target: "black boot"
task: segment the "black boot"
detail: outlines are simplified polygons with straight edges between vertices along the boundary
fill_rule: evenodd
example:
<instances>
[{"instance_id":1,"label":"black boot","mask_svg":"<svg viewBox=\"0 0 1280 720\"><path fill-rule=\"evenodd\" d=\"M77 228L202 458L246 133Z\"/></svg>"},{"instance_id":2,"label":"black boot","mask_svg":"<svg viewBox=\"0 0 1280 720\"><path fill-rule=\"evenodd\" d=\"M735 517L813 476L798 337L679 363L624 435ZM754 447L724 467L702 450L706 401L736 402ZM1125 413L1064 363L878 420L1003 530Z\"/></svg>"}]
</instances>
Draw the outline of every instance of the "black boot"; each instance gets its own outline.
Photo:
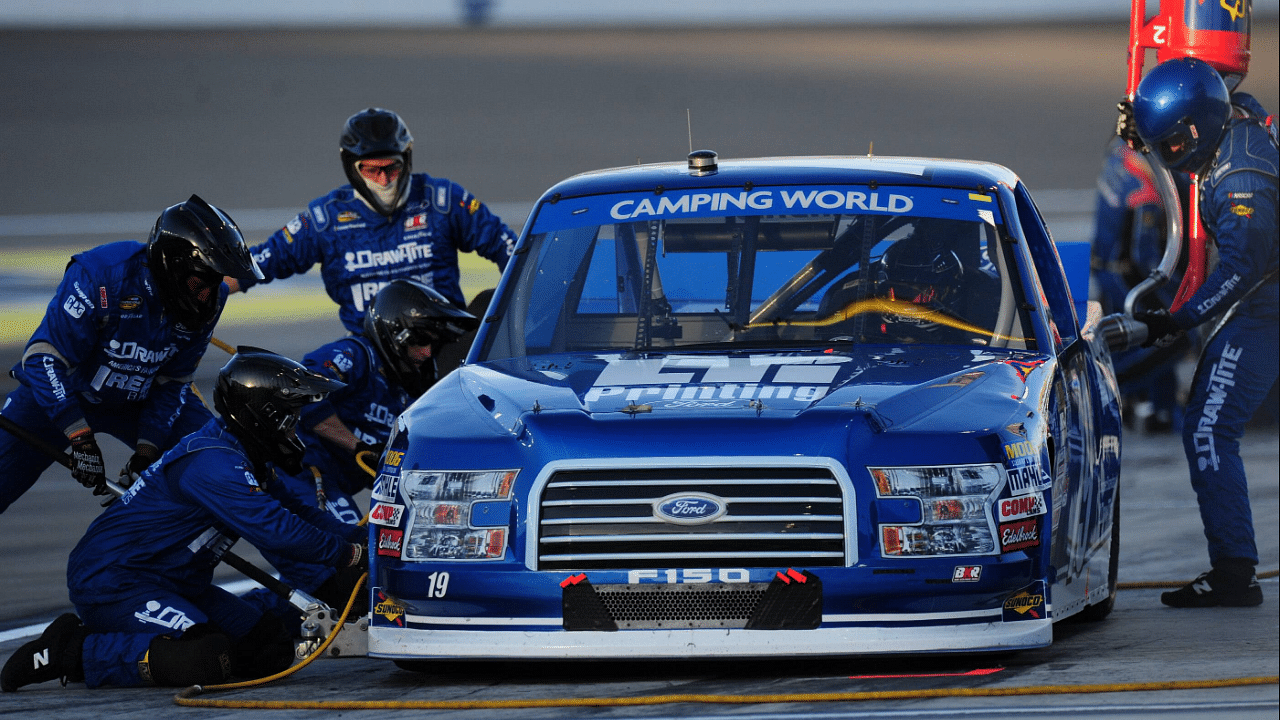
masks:
<instances>
[{"instance_id":1,"label":"black boot","mask_svg":"<svg viewBox=\"0 0 1280 720\"><path fill-rule=\"evenodd\" d=\"M0 687L6 692L13 692L22 686L59 679L65 684L69 681L76 682L83 681L82 647L87 633L76 614L67 613L54 620L38 638L22 646L8 660L0 673Z\"/></svg>"},{"instance_id":2,"label":"black boot","mask_svg":"<svg viewBox=\"0 0 1280 720\"><path fill-rule=\"evenodd\" d=\"M1263 596L1251 562L1228 558L1217 563L1211 571L1204 573L1180 589L1162 594L1161 599L1163 604L1178 608L1197 608L1221 606L1232 607L1250 607L1262 604Z\"/></svg>"}]
</instances>

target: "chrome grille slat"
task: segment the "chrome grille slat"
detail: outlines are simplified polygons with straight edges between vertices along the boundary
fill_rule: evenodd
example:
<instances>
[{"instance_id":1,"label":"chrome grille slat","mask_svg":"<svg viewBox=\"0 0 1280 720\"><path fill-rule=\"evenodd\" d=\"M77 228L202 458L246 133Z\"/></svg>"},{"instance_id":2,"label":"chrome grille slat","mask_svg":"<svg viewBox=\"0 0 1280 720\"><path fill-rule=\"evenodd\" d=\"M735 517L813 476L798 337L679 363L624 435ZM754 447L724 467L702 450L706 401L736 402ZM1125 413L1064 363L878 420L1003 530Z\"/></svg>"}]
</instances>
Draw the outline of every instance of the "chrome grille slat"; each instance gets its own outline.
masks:
<instances>
[{"instance_id":1,"label":"chrome grille slat","mask_svg":"<svg viewBox=\"0 0 1280 720\"><path fill-rule=\"evenodd\" d=\"M843 566L847 560L849 527L844 507L852 500L829 466L779 463L740 467L713 464L704 459L685 465L639 468L632 465L586 469L560 467L548 475L535 501L538 505L537 568L543 570L643 569L666 567L714 567ZM721 500L724 514L708 522L688 524L671 522L655 515L652 506L661 499L684 493L708 494Z\"/></svg>"}]
</instances>

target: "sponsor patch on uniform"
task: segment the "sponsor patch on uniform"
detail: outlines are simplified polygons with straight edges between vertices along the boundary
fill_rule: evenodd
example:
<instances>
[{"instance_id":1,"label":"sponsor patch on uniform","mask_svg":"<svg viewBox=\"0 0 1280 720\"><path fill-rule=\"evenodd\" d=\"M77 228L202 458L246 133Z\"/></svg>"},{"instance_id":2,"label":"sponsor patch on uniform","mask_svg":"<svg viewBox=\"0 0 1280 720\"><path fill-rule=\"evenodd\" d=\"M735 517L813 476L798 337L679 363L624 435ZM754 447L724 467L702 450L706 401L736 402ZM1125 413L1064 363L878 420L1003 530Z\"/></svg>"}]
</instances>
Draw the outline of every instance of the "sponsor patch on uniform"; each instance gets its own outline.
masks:
<instances>
[{"instance_id":1,"label":"sponsor patch on uniform","mask_svg":"<svg viewBox=\"0 0 1280 720\"><path fill-rule=\"evenodd\" d=\"M404 222L404 229L408 230L427 225L427 215L424 213L420 213L406 218Z\"/></svg>"},{"instance_id":2,"label":"sponsor patch on uniform","mask_svg":"<svg viewBox=\"0 0 1280 720\"><path fill-rule=\"evenodd\" d=\"M338 214L337 219L337 223L346 223L355 221L360 219L359 214L353 211L343 211Z\"/></svg>"},{"instance_id":3,"label":"sponsor patch on uniform","mask_svg":"<svg viewBox=\"0 0 1280 720\"><path fill-rule=\"evenodd\" d=\"M467 209L468 214L473 214L477 211L480 206L480 201L476 198L471 198L470 201L465 203L466 211Z\"/></svg>"},{"instance_id":4,"label":"sponsor patch on uniform","mask_svg":"<svg viewBox=\"0 0 1280 720\"><path fill-rule=\"evenodd\" d=\"M119 308L124 311L130 311L138 309L142 303L142 298L137 295L130 295L119 301Z\"/></svg>"},{"instance_id":5,"label":"sponsor patch on uniform","mask_svg":"<svg viewBox=\"0 0 1280 720\"><path fill-rule=\"evenodd\" d=\"M100 307L105 309L109 308L107 288L99 286L99 297Z\"/></svg>"},{"instance_id":6,"label":"sponsor patch on uniform","mask_svg":"<svg viewBox=\"0 0 1280 720\"><path fill-rule=\"evenodd\" d=\"M1254 212L1254 207L1237 204L1233 204L1231 207L1231 212L1239 217L1251 218Z\"/></svg>"},{"instance_id":7,"label":"sponsor patch on uniform","mask_svg":"<svg viewBox=\"0 0 1280 720\"><path fill-rule=\"evenodd\" d=\"M291 236L301 232L304 225L304 220L302 215L297 215L285 225L285 229L286 233Z\"/></svg>"},{"instance_id":8,"label":"sponsor patch on uniform","mask_svg":"<svg viewBox=\"0 0 1280 720\"><path fill-rule=\"evenodd\" d=\"M1044 580L1038 580L1027 588L1007 598L1003 605L1002 618L1004 622L1046 619L1047 613Z\"/></svg>"},{"instance_id":9,"label":"sponsor patch on uniform","mask_svg":"<svg viewBox=\"0 0 1280 720\"><path fill-rule=\"evenodd\" d=\"M325 222L325 215L323 209L317 206L311 208L311 212L318 225L324 226Z\"/></svg>"},{"instance_id":10,"label":"sponsor patch on uniform","mask_svg":"<svg viewBox=\"0 0 1280 720\"><path fill-rule=\"evenodd\" d=\"M381 526L394 527L399 525L404 513L405 508L403 505L381 502L373 507L369 514L369 522Z\"/></svg>"},{"instance_id":11,"label":"sponsor patch on uniform","mask_svg":"<svg viewBox=\"0 0 1280 720\"><path fill-rule=\"evenodd\" d=\"M69 295L63 305L64 311L74 318L81 318L86 311L86 307L73 295Z\"/></svg>"},{"instance_id":12,"label":"sponsor patch on uniform","mask_svg":"<svg viewBox=\"0 0 1280 720\"><path fill-rule=\"evenodd\" d=\"M975 582L980 581L982 566L978 565L968 565L966 566L955 566L953 573L952 582Z\"/></svg>"},{"instance_id":13,"label":"sponsor patch on uniform","mask_svg":"<svg viewBox=\"0 0 1280 720\"><path fill-rule=\"evenodd\" d=\"M998 504L1000 521L1004 522L1043 515L1046 511L1043 494L1038 491L1028 494L1000 500Z\"/></svg>"},{"instance_id":14,"label":"sponsor patch on uniform","mask_svg":"<svg viewBox=\"0 0 1280 720\"><path fill-rule=\"evenodd\" d=\"M387 529L379 529L378 534L376 553L380 556L399 557L401 556L403 538L403 532L399 530Z\"/></svg>"},{"instance_id":15,"label":"sponsor patch on uniform","mask_svg":"<svg viewBox=\"0 0 1280 720\"><path fill-rule=\"evenodd\" d=\"M1229 199L1253 199L1254 193L1252 192L1233 192L1228 194Z\"/></svg>"},{"instance_id":16,"label":"sponsor patch on uniform","mask_svg":"<svg viewBox=\"0 0 1280 720\"><path fill-rule=\"evenodd\" d=\"M405 606L397 600L385 594L379 589L375 589L375 596L376 600L374 605L373 612L375 615L383 618L390 623L400 627L404 627L404 622Z\"/></svg>"},{"instance_id":17,"label":"sponsor patch on uniform","mask_svg":"<svg viewBox=\"0 0 1280 720\"><path fill-rule=\"evenodd\" d=\"M1002 524L998 527L1001 546L1001 552L1009 552L1040 546L1039 521L1034 519Z\"/></svg>"}]
</instances>

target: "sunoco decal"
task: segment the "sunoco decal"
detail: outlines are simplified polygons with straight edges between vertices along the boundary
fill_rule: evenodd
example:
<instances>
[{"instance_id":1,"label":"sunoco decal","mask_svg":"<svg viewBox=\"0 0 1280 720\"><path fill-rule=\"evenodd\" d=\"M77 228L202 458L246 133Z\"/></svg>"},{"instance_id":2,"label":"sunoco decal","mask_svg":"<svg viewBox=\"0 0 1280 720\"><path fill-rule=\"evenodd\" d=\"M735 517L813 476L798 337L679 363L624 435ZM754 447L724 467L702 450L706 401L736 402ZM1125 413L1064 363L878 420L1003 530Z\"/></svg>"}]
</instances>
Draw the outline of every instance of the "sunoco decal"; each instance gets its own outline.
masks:
<instances>
[{"instance_id":1,"label":"sunoco decal","mask_svg":"<svg viewBox=\"0 0 1280 720\"><path fill-rule=\"evenodd\" d=\"M405 606L397 600L387 595L380 590L375 588L375 603L373 609L373 614L384 619L389 623L400 627L404 627Z\"/></svg>"},{"instance_id":2,"label":"sunoco decal","mask_svg":"<svg viewBox=\"0 0 1280 720\"><path fill-rule=\"evenodd\" d=\"M1045 587L1043 580L1038 580L1027 588L1007 598L1003 606L1002 617L1004 622L1045 619L1047 615L1047 609Z\"/></svg>"}]
</instances>

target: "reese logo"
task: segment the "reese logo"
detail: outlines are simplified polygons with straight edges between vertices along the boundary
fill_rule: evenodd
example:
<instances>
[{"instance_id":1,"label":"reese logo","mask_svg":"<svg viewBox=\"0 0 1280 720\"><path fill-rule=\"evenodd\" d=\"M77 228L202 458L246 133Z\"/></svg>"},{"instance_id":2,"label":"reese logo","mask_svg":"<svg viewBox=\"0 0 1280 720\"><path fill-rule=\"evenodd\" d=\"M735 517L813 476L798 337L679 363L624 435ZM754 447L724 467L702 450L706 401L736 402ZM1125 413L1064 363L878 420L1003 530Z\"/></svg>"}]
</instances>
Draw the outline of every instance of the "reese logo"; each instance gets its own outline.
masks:
<instances>
[{"instance_id":1,"label":"reese logo","mask_svg":"<svg viewBox=\"0 0 1280 720\"><path fill-rule=\"evenodd\" d=\"M370 522L377 525L393 527L398 526L402 518L405 508L403 505L379 502L370 512L369 517Z\"/></svg>"},{"instance_id":2,"label":"reese logo","mask_svg":"<svg viewBox=\"0 0 1280 720\"><path fill-rule=\"evenodd\" d=\"M1036 581L1033 585L1007 598L1003 605L1002 618L1004 622L1037 619L1043 619L1047 617L1044 581Z\"/></svg>"}]
</instances>

